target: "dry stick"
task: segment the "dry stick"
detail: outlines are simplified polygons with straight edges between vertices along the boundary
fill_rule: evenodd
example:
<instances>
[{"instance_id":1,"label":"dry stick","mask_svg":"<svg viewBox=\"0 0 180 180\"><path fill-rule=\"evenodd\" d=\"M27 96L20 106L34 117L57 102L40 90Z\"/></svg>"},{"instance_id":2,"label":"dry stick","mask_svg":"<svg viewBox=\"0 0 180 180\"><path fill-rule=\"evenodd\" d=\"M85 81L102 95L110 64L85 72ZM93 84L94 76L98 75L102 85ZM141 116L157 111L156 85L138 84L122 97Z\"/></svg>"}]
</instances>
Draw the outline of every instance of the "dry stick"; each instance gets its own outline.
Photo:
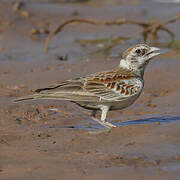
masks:
<instances>
[{"instance_id":1,"label":"dry stick","mask_svg":"<svg viewBox=\"0 0 180 180\"><path fill-rule=\"evenodd\" d=\"M153 22L149 23L149 27L145 29L144 30L143 32L147 39L148 34L152 35L151 36L152 43L154 43L157 38L157 31L161 30L166 32L171 36L171 40L169 44L171 44L174 40L175 36L174 33L171 32L171 31L164 27L166 25L170 23L172 23L180 19L180 13L177 13L176 16L175 16L172 18L163 22Z\"/></svg>"},{"instance_id":2,"label":"dry stick","mask_svg":"<svg viewBox=\"0 0 180 180\"><path fill-rule=\"evenodd\" d=\"M66 21L58 26L55 30L50 33L45 43L45 50L47 53L49 43L53 36L60 32L66 25L74 23L86 23L94 25L107 25L107 26L111 25L115 25L130 24L141 26L143 29L142 34L144 38L145 42L147 39L149 34L150 36L151 34L151 39L153 43L157 38L157 31L162 30L168 33L171 37L171 43L174 39L174 35L171 31L166 28L162 27L167 24L172 23L180 19L180 14L179 12L176 16L168 20L163 22L163 23L155 21L153 23L152 21L148 22L141 22L124 19L125 18L112 21L105 21L90 19L71 19Z\"/></svg>"},{"instance_id":3,"label":"dry stick","mask_svg":"<svg viewBox=\"0 0 180 180\"><path fill-rule=\"evenodd\" d=\"M48 51L48 47L49 43L53 36L60 32L66 25L79 22L80 23L86 23L94 25L115 25L130 24L134 24L142 26L147 26L147 23L142 22L138 22L124 19L121 19L113 21L104 21L89 19L71 19L69 20L68 20L58 26L55 30L50 33L45 43L45 49L46 53Z\"/></svg>"},{"instance_id":4,"label":"dry stick","mask_svg":"<svg viewBox=\"0 0 180 180\"><path fill-rule=\"evenodd\" d=\"M167 32L171 37L172 41L170 43L171 45L174 40L175 38L174 32L173 34L171 31L164 27L162 27L161 30Z\"/></svg>"},{"instance_id":5,"label":"dry stick","mask_svg":"<svg viewBox=\"0 0 180 180\"><path fill-rule=\"evenodd\" d=\"M178 13L172 18L168 20L161 24L163 26L167 24L172 23L180 19L180 12Z\"/></svg>"}]
</instances>

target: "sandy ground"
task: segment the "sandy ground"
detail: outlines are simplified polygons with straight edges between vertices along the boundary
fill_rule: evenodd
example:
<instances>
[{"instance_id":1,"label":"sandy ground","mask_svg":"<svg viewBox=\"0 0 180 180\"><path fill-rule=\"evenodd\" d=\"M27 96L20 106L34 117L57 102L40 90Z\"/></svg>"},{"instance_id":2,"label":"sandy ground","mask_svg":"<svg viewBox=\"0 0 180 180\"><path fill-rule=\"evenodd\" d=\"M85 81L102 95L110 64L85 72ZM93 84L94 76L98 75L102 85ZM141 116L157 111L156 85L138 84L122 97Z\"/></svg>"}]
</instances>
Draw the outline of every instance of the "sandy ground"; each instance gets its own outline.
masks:
<instances>
[{"instance_id":1,"label":"sandy ground","mask_svg":"<svg viewBox=\"0 0 180 180\"><path fill-rule=\"evenodd\" d=\"M100 26L96 27L88 25L70 26L51 41L49 54L44 53L44 40L46 36L30 38L30 32L34 29L52 29L65 19L75 17L89 17L103 19L112 19L122 16L141 20L155 18L167 18L174 15L179 8L180 4L163 4L147 3L129 5L113 4L93 6L93 5L67 3L57 4L40 1L31 1L22 8L27 12L23 14L12 11L12 3L0 3L0 111L0 180L42 179L46 180L65 179L80 179L84 180L97 179L121 179L131 180L168 179L178 180L180 175L180 78L179 74L180 62L180 50L174 50L170 49L168 53L155 58L149 65L145 74L145 87L142 94L135 104L125 110L108 113L108 117L112 123L116 123L120 126L107 132L90 119L89 112L69 102L59 101L42 100L17 103L12 102L15 98L30 94L37 88L45 87L67 79L81 76L91 73L112 68L118 65L119 59L104 58L103 56L89 56L89 52L96 50L99 46L87 46L78 44L74 40L123 35L131 35L140 28L126 26L121 28L115 27L109 28ZM167 26L179 37L180 22ZM115 48L113 53L119 52L136 42L130 41L119 48ZM68 55L68 61L61 61L56 57ZM56 111L49 110L54 108Z\"/></svg>"}]
</instances>

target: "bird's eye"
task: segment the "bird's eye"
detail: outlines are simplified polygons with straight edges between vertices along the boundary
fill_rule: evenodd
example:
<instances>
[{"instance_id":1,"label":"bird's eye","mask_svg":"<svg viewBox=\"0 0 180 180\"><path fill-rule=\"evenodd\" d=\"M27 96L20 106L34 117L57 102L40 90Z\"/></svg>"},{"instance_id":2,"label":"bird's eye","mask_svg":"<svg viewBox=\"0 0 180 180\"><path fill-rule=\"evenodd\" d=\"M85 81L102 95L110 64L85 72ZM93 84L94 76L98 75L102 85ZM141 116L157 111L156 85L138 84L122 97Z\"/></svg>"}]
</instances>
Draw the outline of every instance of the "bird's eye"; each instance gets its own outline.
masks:
<instances>
[{"instance_id":1,"label":"bird's eye","mask_svg":"<svg viewBox=\"0 0 180 180\"><path fill-rule=\"evenodd\" d=\"M138 55L142 55L142 56L146 53L146 49L138 49L135 51Z\"/></svg>"},{"instance_id":2,"label":"bird's eye","mask_svg":"<svg viewBox=\"0 0 180 180\"><path fill-rule=\"evenodd\" d=\"M140 48L139 50L138 48L135 52L138 54L142 53L141 52Z\"/></svg>"}]
</instances>

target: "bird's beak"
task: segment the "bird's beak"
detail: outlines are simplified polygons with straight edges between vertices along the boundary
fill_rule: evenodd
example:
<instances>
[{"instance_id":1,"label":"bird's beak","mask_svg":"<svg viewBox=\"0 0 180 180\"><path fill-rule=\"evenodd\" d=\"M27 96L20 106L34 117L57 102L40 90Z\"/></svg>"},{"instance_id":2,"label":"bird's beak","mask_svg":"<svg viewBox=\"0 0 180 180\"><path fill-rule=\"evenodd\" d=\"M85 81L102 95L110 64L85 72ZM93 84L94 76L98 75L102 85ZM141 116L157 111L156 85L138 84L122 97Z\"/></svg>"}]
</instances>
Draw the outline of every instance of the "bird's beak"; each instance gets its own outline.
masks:
<instances>
[{"instance_id":1,"label":"bird's beak","mask_svg":"<svg viewBox=\"0 0 180 180\"><path fill-rule=\"evenodd\" d=\"M154 47L150 47L150 50L146 53L146 57L147 55L150 60L151 58L160 54L162 53L158 52L159 50L160 52L160 48Z\"/></svg>"}]
</instances>

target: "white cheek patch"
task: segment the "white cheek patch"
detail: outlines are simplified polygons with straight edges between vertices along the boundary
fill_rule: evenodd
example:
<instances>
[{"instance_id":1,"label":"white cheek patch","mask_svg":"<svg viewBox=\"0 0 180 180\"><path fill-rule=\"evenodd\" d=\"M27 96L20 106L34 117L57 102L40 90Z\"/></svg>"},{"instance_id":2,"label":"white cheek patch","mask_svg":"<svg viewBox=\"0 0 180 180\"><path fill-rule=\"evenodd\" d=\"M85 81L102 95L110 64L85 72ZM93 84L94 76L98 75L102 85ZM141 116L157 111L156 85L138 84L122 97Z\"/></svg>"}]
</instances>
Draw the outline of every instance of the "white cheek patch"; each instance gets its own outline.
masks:
<instances>
[{"instance_id":1,"label":"white cheek patch","mask_svg":"<svg viewBox=\"0 0 180 180\"><path fill-rule=\"evenodd\" d=\"M127 61L123 59L121 59L120 64L121 67L123 68L130 69L130 62Z\"/></svg>"}]
</instances>

